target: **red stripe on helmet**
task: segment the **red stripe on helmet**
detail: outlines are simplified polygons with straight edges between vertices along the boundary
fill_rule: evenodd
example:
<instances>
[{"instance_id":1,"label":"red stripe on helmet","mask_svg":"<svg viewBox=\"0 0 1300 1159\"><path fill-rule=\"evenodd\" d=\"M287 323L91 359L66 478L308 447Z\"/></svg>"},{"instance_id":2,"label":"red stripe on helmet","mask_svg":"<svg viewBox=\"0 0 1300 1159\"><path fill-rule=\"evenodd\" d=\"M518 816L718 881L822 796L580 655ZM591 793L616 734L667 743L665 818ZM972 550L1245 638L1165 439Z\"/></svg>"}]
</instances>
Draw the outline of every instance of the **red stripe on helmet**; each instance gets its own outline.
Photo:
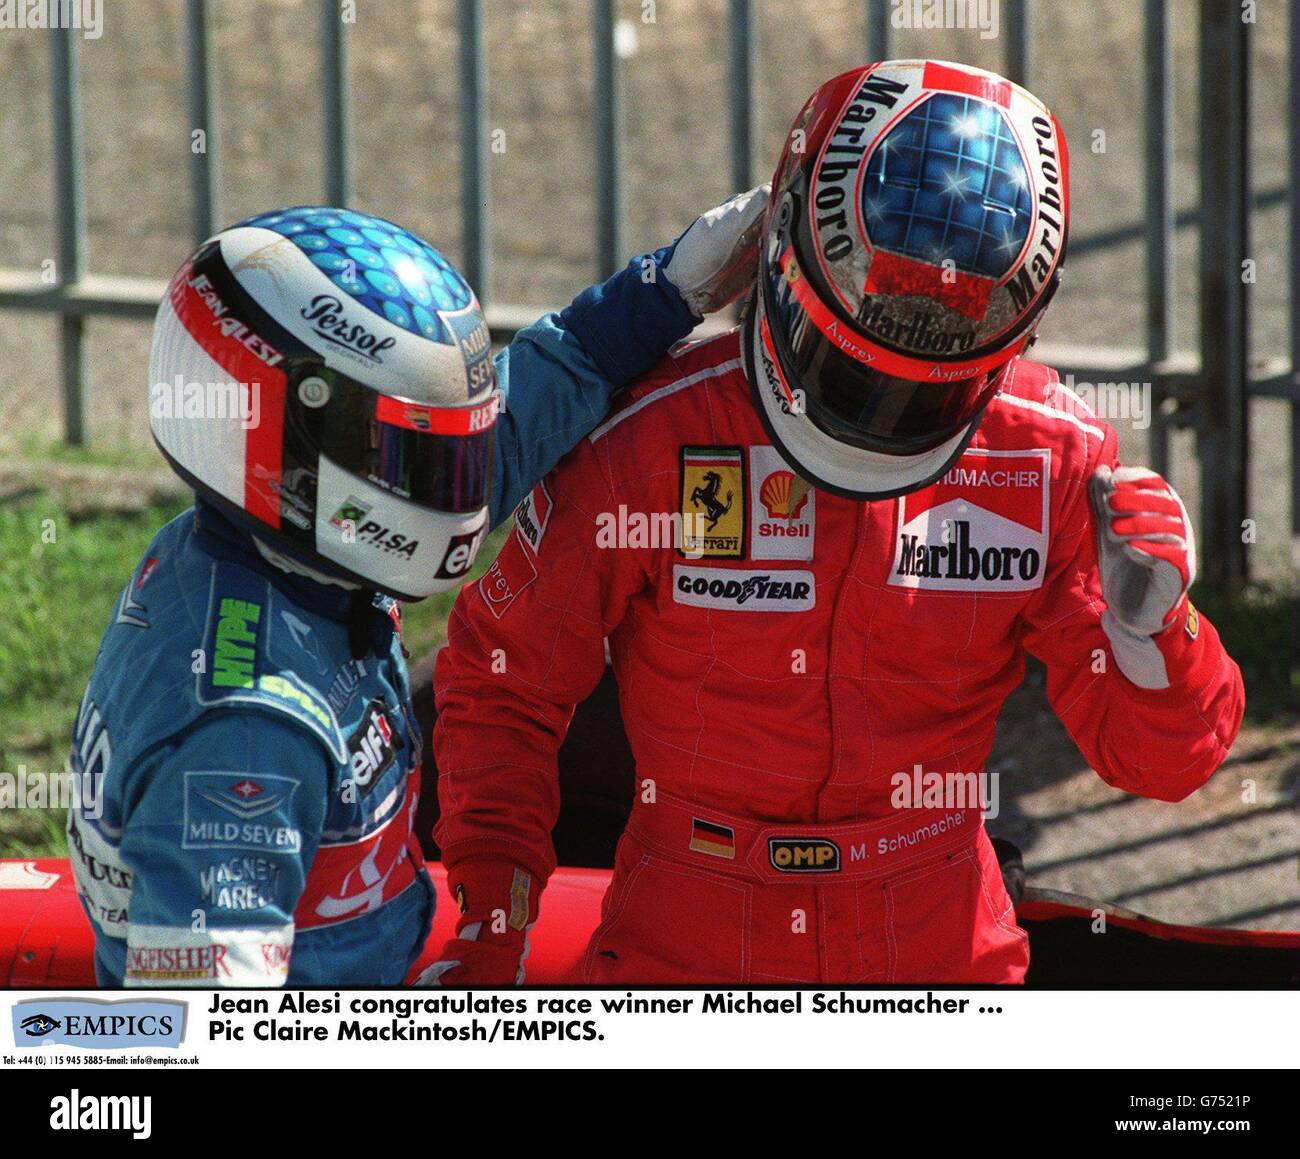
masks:
<instances>
[{"instance_id":1,"label":"red stripe on helmet","mask_svg":"<svg viewBox=\"0 0 1300 1159\"><path fill-rule=\"evenodd\" d=\"M987 100L1003 108L1010 108L1012 82L983 73L974 73L940 62L930 61L925 64L922 83L926 89L952 92Z\"/></svg>"},{"instance_id":2,"label":"red stripe on helmet","mask_svg":"<svg viewBox=\"0 0 1300 1159\"><path fill-rule=\"evenodd\" d=\"M418 432L443 435L472 435L489 429L495 424L500 408L500 392L495 392L485 402L465 407L434 407L384 396L377 399L376 416L378 421Z\"/></svg>"},{"instance_id":3,"label":"red stripe on helmet","mask_svg":"<svg viewBox=\"0 0 1300 1159\"><path fill-rule=\"evenodd\" d=\"M229 312L229 305L223 302L202 274L195 275L192 263L187 263L170 282L168 293L172 307L192 339L240 386L241 401L253 418L246 429L243 507L247 512L277 530L281 527L279 490L281 481L286 374L278 367L284 356L248 325Z\"/></svg>"},{"instance_id":4,"label":"red stripe on helmet","mask_svg":"<svg viewBox=\"0 0 1300 1159\"><path fill-rule=\"evenodd\" d=\"M993 279L959 272L882 250L876 250L872 256L864 288L864 293L900 296L917 296L929 298L977 322L986 316L991 293L995 283Z\"/></svg>"}]
</instances>

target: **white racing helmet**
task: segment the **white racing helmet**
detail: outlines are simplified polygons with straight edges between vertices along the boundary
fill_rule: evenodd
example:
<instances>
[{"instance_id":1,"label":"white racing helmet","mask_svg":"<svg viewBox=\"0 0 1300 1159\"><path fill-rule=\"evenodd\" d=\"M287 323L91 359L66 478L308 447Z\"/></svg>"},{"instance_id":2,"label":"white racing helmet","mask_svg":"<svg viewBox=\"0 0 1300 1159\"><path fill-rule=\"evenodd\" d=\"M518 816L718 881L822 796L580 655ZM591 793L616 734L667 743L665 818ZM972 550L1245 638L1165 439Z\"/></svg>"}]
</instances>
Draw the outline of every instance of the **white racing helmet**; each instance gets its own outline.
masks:
<instances>
[{"instance_id":1,"label":"white racing helmet","mask_svg":"<svg viewBox=\"0 0 1300 1159\"><path fill-rule=\"evenodd\" d=\"M886 61L843 74L817 89L796 119L775 177L761 244L758 281L746 315L743 350L756 404L773 443L797 472L819 488L858 499L883 499L930 485L962 454L1015 357L1024 351L1058 283L1068 224L1068 167L1064 137L1051 111L1024 89L990 72L936 60Z\"/></svg>"},{"instance_id":2,"label":"white racing helmet","mask_svg":"<svg viewBox=\"0 0 1300 1159\"><path fill-rule=\"evenodd\" d=\"M419 599L462 583L486 534L495 422L501 405L487 326L474 293L453 267L427 243L396 225L364 213L320 207L297 207L260 215L223 231L202 245L174 277L156 315L150 365L152 434L159 448L179 475L226 515L274 550L322 573L406 600Z\"/></svg>"}]
</instances>

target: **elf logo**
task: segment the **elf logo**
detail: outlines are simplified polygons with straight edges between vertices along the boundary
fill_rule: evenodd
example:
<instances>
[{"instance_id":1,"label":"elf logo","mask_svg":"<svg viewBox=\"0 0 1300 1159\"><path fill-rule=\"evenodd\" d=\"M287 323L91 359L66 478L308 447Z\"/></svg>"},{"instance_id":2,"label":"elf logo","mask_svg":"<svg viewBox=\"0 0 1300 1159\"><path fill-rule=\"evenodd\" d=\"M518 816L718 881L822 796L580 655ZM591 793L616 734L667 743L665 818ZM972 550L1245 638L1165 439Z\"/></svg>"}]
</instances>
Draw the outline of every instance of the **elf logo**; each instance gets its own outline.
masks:
<instances>
[{"instance_id":1,"label":"elf logo","mask_svg":"<svg viewBox=\"0 0 1300 1159\"><path fill-rule=\"evenodd\" d=\"M793 873L818 872L838 872L841 866L839 848L833 841L822 839L769 838L769 857L771 865L780 872Z\"/></svg>"},{"instance_id":2,"label":"elf logo","mask_svg":"<svg viewBox=\"0 0 1300 1159\"><path fill-rule=\"evenodd\" d=\"M488 529L486 523L475 531L457 535L451 537L446 554L436 573L438 579L452 579L460 577L469 571L479 548L487 533Z\"/></svg>"},{"instance_id":3,"label":"elf logo","mask_svg":"<svg viewBox=\"0 0 1300 1159\"><path fill-rule=\"evenodd\" d=\"M402 742L400 736L395 735L382 700L376 699L371 702L360 724L349 740L351 778L354 785L367 794L393 762Z\"/></svg>"},{"instance_id":4,"label":"elf logo","mask_svg":"<svg viewBox=\"0 0 1300 1159\"><path fill-rule=\"evenodd\" d=\"M974 592L1019 592L1037 589L1043 584L1049 540L1050 450L1003 451L969 449L935 484L897 499L896 546L888 584L900 588Z\"/></svg>"}]
</instances>

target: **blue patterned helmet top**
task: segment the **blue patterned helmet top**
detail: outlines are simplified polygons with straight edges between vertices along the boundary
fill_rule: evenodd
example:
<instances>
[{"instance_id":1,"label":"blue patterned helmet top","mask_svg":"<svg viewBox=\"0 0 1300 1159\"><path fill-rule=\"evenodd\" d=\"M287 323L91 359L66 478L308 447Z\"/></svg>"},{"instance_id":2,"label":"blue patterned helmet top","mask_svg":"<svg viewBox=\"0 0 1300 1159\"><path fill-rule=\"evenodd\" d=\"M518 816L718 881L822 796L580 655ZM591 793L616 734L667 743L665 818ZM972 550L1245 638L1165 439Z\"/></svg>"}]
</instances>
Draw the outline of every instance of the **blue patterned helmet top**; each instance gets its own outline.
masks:
<instances>
[{"instance_id":1,"label":"blue patterned helmet top","mask_svg":"<svg viewBox=\"0 0 1300 1159\"><path fill-rule=\"evenodd\" d=\"M934 265L951 259L958 271L998 280L1006 274L1025 245L1031 222L1032 202L1026 165L1004 115L988 103L957 94L938 93L923 102L894 126L869 160L864 186L865 227L873 245Z\"/></svg>"},{"instance_id":2,"label":"blue patterned helmet top","mask_svg":"<svg viewBox=\"0 0 1300 1159\"><path fill-rule=\"evenodd\" d=\"M384 219L356 211L314 206L304 206L278 210L246 219L237 225L271 229L292 241L345 293L398 327L440 343L455 344L457 338L438 315L464 310L475 298L464 278L440 253L417 236Z\"/></svg>"}]
</instances>

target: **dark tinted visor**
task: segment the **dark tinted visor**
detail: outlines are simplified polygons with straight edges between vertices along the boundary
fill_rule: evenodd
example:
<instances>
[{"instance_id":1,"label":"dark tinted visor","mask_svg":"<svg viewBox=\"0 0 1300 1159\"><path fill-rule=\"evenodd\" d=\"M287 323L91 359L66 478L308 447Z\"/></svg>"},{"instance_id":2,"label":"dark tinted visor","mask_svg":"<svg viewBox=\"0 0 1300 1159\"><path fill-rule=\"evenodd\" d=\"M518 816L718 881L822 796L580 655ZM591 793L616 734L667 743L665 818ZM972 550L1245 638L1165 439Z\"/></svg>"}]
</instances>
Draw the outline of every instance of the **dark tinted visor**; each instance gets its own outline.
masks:
<instances>
[{"instance_id":1,"label":"dark tinted visor","mask_svg":"<svg viewBox=\"0 0 1300 1159\"><path fill-rule=\"evenodd\" d=\"M317 369L307 378L318 377L329 386L329 398L318 410L323 427L319 438L322 453L347 470L396 495L434 510L456 514L474 512L487 505L495 440L494 427L501 397L495 388L485 401L470 406L451 408L432 407L388 397L329 369ZM310 424L312 383L298 380L289 389L297 391L301 417Z\"/></svg>"}]
</instances>

